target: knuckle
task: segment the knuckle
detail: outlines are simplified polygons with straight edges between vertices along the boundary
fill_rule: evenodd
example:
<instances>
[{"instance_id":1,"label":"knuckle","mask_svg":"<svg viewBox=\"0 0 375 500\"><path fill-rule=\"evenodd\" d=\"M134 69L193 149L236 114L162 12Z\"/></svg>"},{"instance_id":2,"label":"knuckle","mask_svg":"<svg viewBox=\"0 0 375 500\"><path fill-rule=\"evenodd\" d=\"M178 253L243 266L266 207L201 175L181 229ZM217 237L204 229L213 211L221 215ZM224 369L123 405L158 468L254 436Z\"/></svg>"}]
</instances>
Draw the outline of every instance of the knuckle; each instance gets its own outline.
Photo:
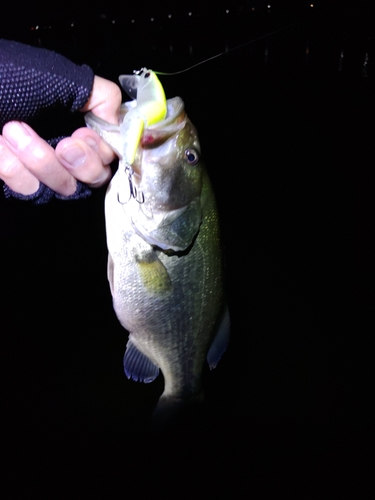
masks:
<instances>
[{"instance_id":1,"label":"knuckle","mask_svg":"<svg viewBox=\"0 0 375 500\"><path fill-rule=\"evenodd\" d=\"M5 180L11 179L18 175L21 169L21 164L18 158L12 154L8 154L4 156L0 154L0 169L1 177Z\"/></svg>"},{"instance_id":2,"label":"knuckle","mask_svg":"<svg viewBox=\"0 0 375 500\"><path fill-rule=\"evenodd\" d=\"M112 82L113 83L113 87L111 89L112 97L113 101L116 105L120 105L122 100L122 94L120 89L119 86Z\"/></svg>"}]
</instances>

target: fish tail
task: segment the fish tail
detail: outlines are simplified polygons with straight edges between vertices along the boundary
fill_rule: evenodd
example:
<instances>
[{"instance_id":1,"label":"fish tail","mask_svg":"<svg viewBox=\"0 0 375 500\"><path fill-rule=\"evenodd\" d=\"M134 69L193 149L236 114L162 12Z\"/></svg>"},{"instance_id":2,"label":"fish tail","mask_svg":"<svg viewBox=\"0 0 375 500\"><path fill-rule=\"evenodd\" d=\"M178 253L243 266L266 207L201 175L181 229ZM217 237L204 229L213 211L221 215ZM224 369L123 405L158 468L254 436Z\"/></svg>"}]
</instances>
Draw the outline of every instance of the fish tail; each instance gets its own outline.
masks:
<instances>
[{"instance_id":1,"label":"fish tail","mask_svg":"<svg viewBox=\"0 0 375 500\"><path fill-rule=\"evenodd\" d=\"M200 393L194 396L187 398L176 397L171 395L166 395L162 394L152 415L152 429L157 432L169 429L186 421L191 419L191 415L196 415L198 411L201 407L204 399L203 394L203 390Z\"/></svg>"}]
</instances>

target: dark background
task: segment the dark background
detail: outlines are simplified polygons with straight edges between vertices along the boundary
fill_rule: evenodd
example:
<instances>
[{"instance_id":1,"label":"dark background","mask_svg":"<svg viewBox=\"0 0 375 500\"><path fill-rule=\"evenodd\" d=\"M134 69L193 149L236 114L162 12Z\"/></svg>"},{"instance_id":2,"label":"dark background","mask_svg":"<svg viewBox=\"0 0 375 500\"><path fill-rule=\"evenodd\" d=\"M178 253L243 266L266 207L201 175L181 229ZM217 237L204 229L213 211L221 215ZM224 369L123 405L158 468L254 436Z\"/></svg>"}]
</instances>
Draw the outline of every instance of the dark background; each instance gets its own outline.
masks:
<instances>
[{"instance_id":1,"label":"dark background","mask_svg":"<svg viewBox=\"0 0 375 500\"><path fill-rule=\"evenodd\" d=\"M106 275L106 251L103 205L105 188L95 191L89 199L75 202L57 202L37 207L0 198L2 271L1 336L3 403L2 432L7 498L29 498L33 492L42 498L72 497L93 498L194 498L202 495L223 498L318 498L369 498L374 462L372 442L374 265L374 26L370 2L305 2L279 2L237 1L203 7L197 2L158 2L156 7L133 4L116 9L110 2L66 2L57 9L53 3L39 3L25 11L10 5L10 14L2 18L0 36L56 50L79 64L88 63L98 75L117 81L117 75L145 67L168 72L184 69L228 49L227 53L180 75L160 77L168 98L180 94L199 133L204 159L214 186L221 217L226 260L227 292L232 322L230 347L215 371L204 375L206 404L160 435L149 434L149 419L163 386L162 378L147 386L126 380L121 364L127 337L114 315ZM32 124L43 137L70 133L82 123L82 116L54 113Z\"/></svg>"}]
</instances>

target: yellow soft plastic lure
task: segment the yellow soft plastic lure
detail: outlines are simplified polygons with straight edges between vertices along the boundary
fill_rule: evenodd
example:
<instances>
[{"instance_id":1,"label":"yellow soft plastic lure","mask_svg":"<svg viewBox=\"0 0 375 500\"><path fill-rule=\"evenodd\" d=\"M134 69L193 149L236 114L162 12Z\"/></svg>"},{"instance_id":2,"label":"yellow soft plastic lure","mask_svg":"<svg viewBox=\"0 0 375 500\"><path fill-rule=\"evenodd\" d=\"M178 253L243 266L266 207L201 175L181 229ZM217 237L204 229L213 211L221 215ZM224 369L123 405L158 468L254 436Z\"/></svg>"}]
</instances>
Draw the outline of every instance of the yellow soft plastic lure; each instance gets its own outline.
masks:
<instances>
[{"instance_id":1,"label":"yellow soft plastic lure","mask_svg":"<svg viewBox=\"0 0 375 500\"><path fill-rule=\"evenodd\" d=\"M126 139L124 143L123 157L123 161L130 166L133 164L137 148L141 139L144 128L154 124L165 119L167 112L167 105L164 90L156 74L151 70L144 68L133 75L120 75L119 80L123 89L127 92L130 97L136 99L136 106L129 110L120 126L120 136Z\"/></svg>"}]
</instances>

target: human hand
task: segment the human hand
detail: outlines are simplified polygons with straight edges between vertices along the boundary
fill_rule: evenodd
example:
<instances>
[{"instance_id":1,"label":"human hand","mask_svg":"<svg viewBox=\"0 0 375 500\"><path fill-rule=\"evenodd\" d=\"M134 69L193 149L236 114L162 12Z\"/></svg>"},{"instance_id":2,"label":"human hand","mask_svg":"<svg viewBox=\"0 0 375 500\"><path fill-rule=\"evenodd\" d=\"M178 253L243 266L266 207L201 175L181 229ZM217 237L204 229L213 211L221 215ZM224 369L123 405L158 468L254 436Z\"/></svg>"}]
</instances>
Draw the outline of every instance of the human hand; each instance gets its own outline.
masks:
<instances>
[{"instance_id":1,"label":"human hand","mask_svg":"<svg viewBox=\"0 0 375 500\"><path fill-rule=\"evenodd\" d=\"M82 181L91 187L99 187L108 181L111 175L111 171L109 165L115 157L114 153L95 132L85 127L77 130L71 136L60 141L55 150L45 141L34 132L31 127L22 122L11 121L4 125L3 134L0 138L0 177L8 186L11 190L22 195L30 195L37 191L41 182L57 193L63 196L72 195L76 190L76 180ZM101 77L95 76L90 97L86 104L80 111L91 111L97 116L111 123L118 124L118 113L121 102L121 91L116 84Z\"/></svg>"}]
</instances>

